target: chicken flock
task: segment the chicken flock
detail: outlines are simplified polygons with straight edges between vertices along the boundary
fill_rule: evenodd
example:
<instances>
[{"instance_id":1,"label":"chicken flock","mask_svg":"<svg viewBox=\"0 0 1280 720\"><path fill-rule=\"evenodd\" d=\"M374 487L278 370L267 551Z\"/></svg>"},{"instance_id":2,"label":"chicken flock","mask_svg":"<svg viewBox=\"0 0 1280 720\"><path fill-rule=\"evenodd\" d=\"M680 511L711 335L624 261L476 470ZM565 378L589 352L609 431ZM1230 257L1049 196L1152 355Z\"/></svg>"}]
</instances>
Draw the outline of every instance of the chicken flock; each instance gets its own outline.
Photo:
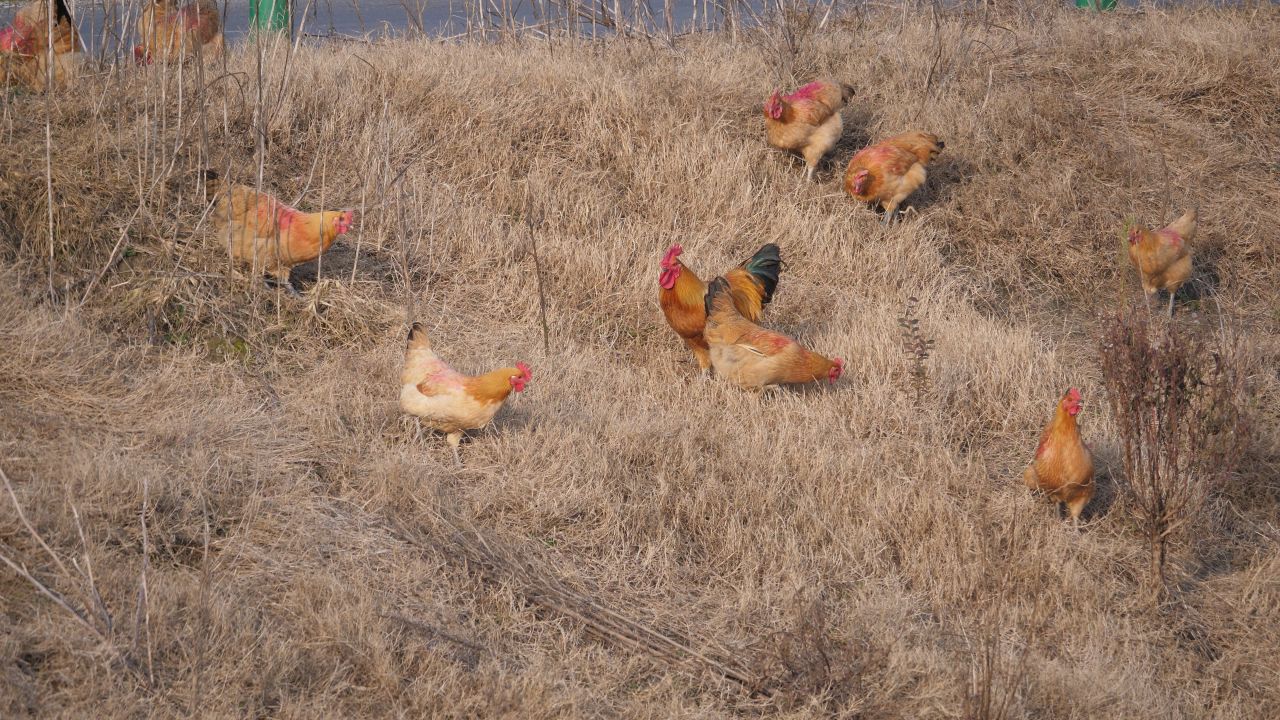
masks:
<instances>
[{"instance_id":1,"label":"chicken flock","mask_svg":"<svg viewBox=\"0 0 1280 720\"><path fill-rule=\"evenodd\" d=\"M19 8L11 24L0 32L0 79L5 87L16 86L34 92L41 92L49 86L59 88L69 86L79 72L84 60L85 48L65 0L32 0ZM199 57L212 58L222 54L224 43L217 7L213 0L197 0L179 8L177 0L146 0L135 26L141 44L133 48L134 59L140 64L159 62L179 63ZM53 21L48 16L52 5Z\"/></svg>"},{"instance_id":2,"label":"chicken flock","mask_svg":"<svg viewBox=\"0 0 1280 720\"><path fill-rule=\"evenodd\" d=\"M658 302L667 323L692 353L704 377L714 374L739 387L756 391L783 385L838 381L844 369L844 360L815 352L794 339L759 324L777 289L783 265L780 246L768 242L749 258L706 283L682 259L683 247L671 244L659 262ZM354 210L303 212L256 188L223 183L216 173L208 172L215 235L231 257L291 296L299 295L289 279L292 267L318 258L356 223ZM436 355L423 324L414 322L408 336L401 375L400 408L422 424L445 435L460 466L459 446L464 433L486 427L511 394L523 392L533 375L523 362L473 377L457 372ZM35 92L68 84L74 77L84 47L64 0L34 0L20 9L11 25L0 31L0 66L7 79ZM767 145L803 158L806 180L813 181L818 165L836 146L844 133L841 112L856 92L850 84L818 79L786 94L776 89L764 100L763 113ZM927 169L947 146L935 133L912 130L880 140L854 153L843 176L843 189L857 202L879 207L886 225L897 220L903 202L926 183ZM1092 455L1080 436L1077 418L1084 406L1080 391L1073 386L1061 396L1022 479L1027 486L1064 505L1076 526L1094 491ZM150 0L139 17L134 55L138 64L197 61L222 54L223 38L216 8L210 0L198 0L179 8L175 0ZM1126 229L1129 256L1148 302L1159 290L1169 293L1168 315L1172 319L1174 296L1191 274L1191 248L1198 225L1194 208L1158 231L1132 222Z\"/></svg>"}]
</instances>

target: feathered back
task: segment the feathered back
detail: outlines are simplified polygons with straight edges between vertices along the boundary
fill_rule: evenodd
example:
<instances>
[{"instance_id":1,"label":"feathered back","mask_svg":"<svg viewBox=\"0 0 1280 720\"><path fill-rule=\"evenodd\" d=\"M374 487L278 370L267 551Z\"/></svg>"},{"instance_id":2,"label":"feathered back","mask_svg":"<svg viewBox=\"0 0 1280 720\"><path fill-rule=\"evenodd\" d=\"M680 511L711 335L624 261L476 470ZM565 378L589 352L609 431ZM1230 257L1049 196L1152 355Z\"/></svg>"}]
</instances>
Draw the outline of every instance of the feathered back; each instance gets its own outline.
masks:
<instances>
[{"instance_id":1,"label":"feathered back","mask_svg":"<svg viewBox=\"0 0 1280 720\"><path fill-rule=\"evenodd\" d=\"M927 164L935 159L946 145L936 134L920 131L911 131L886 139L883 143L893 145L914 155L919 162Z\"/></svg>"},{"instance_id":2,"label":"feathered back","mask_svg":"<svg viewBox=\"0 0 1280 720\"><path fill-rule=\"evenodd\" d=\"M1175 233L1184 241L1189 241L1194 239L1197 228L1198 211L1194 208L1187 211L1180 217L1165 227L1163 232L1171 232Z\"/></svg>"},{"instance_id":3,"label":"feathered back","mask_svg":"<svg viewBox=\"0 0 1280 720\"><path fill-rule=\"evenodd\" d=\"M767 118L787 123L796 121L817 126L824 122L834 114L839 112L854 93L853 87L847 84L831 81L821 80L808 83L785 95L775 89L765 103L764 112Z\"/></svg>"},{"instance_id":4,"label":"feathered back","mask_svg":"<svg viewBox=\"0 0 1280 720\"><path fill-rule=\"evenodd\" d=\"M739 315L733 301L729 282L723 277L716 277L709 286L705 296L704 307L707 318L714 321L720 321L730 317Z\"/></svg>"}]
</instances>

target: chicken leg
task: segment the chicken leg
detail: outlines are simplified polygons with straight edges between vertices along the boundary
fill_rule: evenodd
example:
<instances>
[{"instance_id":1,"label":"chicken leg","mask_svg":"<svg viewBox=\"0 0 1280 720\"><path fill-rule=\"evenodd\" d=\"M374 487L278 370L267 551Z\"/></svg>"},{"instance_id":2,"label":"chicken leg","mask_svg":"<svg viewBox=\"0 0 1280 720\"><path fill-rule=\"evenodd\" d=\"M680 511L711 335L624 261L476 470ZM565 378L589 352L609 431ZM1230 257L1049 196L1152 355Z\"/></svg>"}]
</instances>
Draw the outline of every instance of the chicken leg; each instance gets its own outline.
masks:
<instances>
[{"instance_id":1,"label":"chicken leg","mask_svg":"<svg viewBox=\"0 0 1280 720\"><path fill-rule=\"evenodd\" d=\"M1072 499L1070 502L1065 503L1067 509L1070 514L1074 527L1078 532L1080 525L1080 518L1084 509L1087 505L1092 496L1090 495L1083 495Z\"/></svg>"},{"instance_id":2,"label":"chicken leg","mask_svg":"<svg viewBox=\"0 0 1280 720\"><path fill-rule=\"evenodd\" d=\"M897 218L900 203L905 196L900 196L883 205L883 217L882 222L886 227L893 225Z\"/></svg>"},{"instance_id":3,"label":"chicken leg","mask_svg":"<svg viewBox=\"0 0 1280 720\"><path fill-rule=\"evenodd\" d=\"M1147 291L1144 287L1143 296L1144 302L1149 320L1153 317L1152 312L1151 302L1151 298L1152 292Z\"/></svg>"},{"instance_id":4,"label":"chicken leg","mask_svg":"<svg viewBox=\"0 0 1280 720\"><path fill-rule=\"evenodd\" d=\"M461 469L462 465L460 457L459 448L463 433L459 431L459 432L447 433L447 440L452 449L456 466Z\"/></svg>"},{"instance_id":5,"label":"chicken leg","mask_svg":"<svg viewBox=\"0 0 1280 720\"><path fill-rule=\"evenodd\" d=\"M264 283L270 291L278 288L283 290L291 297L297 299L302 298L288 277L282 278L270 274L264 277Z\"/></svg>"},{"instance_id":6,"label":"chicken leg","mask_svg":"<svg viewBox=\"0 0 1280 720\"><path fill-rule=\"evenodd\" d=\"M1177 292L1171 290L1169 294L1168 315L1170 322L1172 319L1174 307L1174 299Z\"/></svg>"}]
</instances>

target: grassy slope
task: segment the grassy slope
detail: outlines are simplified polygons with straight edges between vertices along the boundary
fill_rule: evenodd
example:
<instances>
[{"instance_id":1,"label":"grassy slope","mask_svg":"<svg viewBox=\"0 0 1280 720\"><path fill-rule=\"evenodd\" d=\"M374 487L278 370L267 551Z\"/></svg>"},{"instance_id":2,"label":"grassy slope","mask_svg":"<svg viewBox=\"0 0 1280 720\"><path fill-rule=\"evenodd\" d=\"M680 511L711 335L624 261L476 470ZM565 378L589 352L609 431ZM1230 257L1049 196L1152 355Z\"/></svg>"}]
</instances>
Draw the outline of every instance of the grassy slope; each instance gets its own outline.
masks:
<instances>
[{"instance_id":1,"label":"grassy slope","mask_svg":"<svg viewBox=\"0 0 1280 720\"><path fill-rule=\"evenodd\" d=\"M325 258L306 301L290 301L235 273L203 228L196 179L206 164L253 178L254 61L236 54L200 114L193 83L119 72L85 81L84 95L57 97L52 108L56 242L50 247L44 194L44 99L18 96L0 107L7 166L1 178L0 464L34 525L65 558L84 554L71 507L79 511L96 580L116 622L112 643L139 665L131 675L79 626L7 569L0 580L0 714L321 715L718 717L760 710L807 718L819 707L876 717L957 717L981 646L990 638L1014 717L1264 717L1280 714L1280 683L1273 671L1280 598L1274 422L1278 412L1274 229L1280 221L1280 14L1257 11L1091 16L1064 11L984 23L895 16L845 21L791 58L789 82L827 73L856 83L860 93L846 113L846 139L816 186L802 184L800 163L764 148L758 106L778 77L768 43L691 37L674 53L651 45L331 46L268 65L266 186L303 205L367 205L359 230ZM1245 477L1175 556L1182 603L1152 611L1139 592L1148 559L1109 488L1117 452L1092 350L1100 312L1138 299L1135 279L1117 259L1122 218L1169 220L1186 204L1201 207L1197 292L1179 317L1226 322L1247 343L1258 404L1257 438ZM708 275L777 240L788 264L767 321L848 362L838 387L758 397L696 379L696 365L665 325L656 303L657 258L676 239L693 267ZM409 315L427 322L438 350L464 372L523 358L535 369L532 387L462 449L468 467L457 473L442 438L418 441L396 407L395 378ZM529 602L528 578L492 583L459 560L475 548L451 529L462 524L518 549L602 604L737 662L787 692L754 700L707 674L658 661ZM1089 528L1077 536L1017 481L1058 393L1072 383L1085 390L1083 428L1104 469ZM948 144L908 222L887 232L839 191L841 165L862 141L911 126L940 132ZM915 405L895 320L912 294L936 343L924 405ZM6 501L0 517L0 546L74 600L82 596L31 539ZM532 252L518 217L529 193L537 212L553 349L543 353ZM145 555L149 599L135 612Z\"/></svg>"}]
</instances>

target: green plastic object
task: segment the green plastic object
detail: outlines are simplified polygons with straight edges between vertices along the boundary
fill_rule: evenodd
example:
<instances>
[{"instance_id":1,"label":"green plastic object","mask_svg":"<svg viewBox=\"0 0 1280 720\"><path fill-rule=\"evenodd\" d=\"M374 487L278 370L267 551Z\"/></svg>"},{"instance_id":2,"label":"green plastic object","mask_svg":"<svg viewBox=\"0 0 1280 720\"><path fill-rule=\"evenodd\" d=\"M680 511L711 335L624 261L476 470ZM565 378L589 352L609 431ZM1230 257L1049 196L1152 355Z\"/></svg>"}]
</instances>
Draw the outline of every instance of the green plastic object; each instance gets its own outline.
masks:
<instances>
[{"instance_id":1,"label":"green plastic object","mask_svg":"<svg viewBox=\"0 0 1280 720\"><path fill-rule=\"evenodd\" d=\"M289 28L289 13L288 0L250 0L250 26L256 30L263 31L282 31Z\"/></svg>"},{"instance_id":2,"label":"green plastic object","mask_svg":"<svg viewBox=\"0 0 1280 720\"><path fill-rule=\"evenodd\" d=\"M1096 10L1111 10L1115 8L1116 4L1116 0L1075 0L1075 5L1080 8L1088 8Z\"/></svg>"}]
</instances>

